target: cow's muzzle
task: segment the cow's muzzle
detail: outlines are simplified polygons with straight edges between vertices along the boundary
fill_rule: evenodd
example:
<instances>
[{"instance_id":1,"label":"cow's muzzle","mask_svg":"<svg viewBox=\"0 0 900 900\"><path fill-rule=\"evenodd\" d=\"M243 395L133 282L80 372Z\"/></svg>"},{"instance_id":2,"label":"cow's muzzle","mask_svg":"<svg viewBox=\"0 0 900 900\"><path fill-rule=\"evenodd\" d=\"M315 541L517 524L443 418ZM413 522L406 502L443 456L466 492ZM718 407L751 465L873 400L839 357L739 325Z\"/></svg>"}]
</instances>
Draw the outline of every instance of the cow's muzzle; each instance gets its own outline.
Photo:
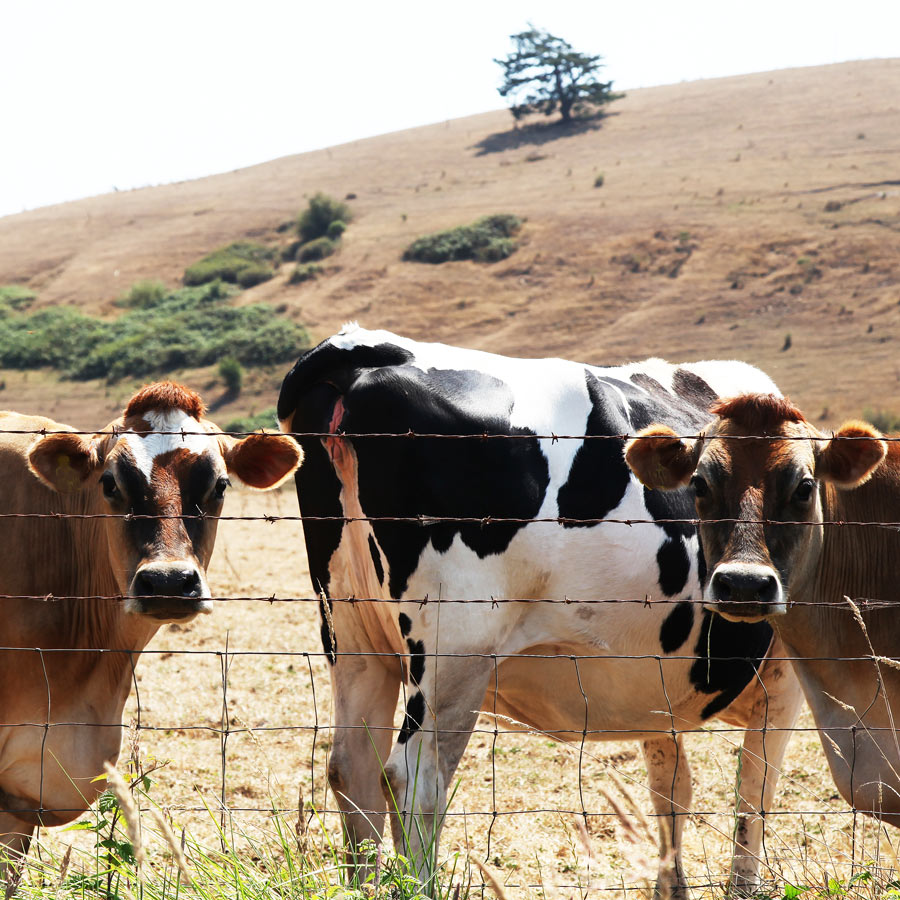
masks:
<instances>
[{"instance_id":1,"label":"cow's muzzle","mask_svg":"<svg viewBox=\"0 0 900 900\"><path fill-rule=\"evenodd\" d=\"M132 581L125 607L126 611L144 615L162 622L173 622L191 619L199 613L208 613L212 611L209 588L203 573L192 561L180 560L172 562L157 562L145 564L138 569Z\"/></svg>"},{"instance_id":2,"label":"cow's muzzle","mask_svg":"<svg viewBox=\"0 0 900 900\"><path fill-rule=\"evenodd\" d=\"M705 593L705 607L722 615L727 619L738 621L757 621L766 617L785 614L786 606L782 584L777 572L770 566L751 563L721 563L714 570Z\"/></svg>"}]
</instances>

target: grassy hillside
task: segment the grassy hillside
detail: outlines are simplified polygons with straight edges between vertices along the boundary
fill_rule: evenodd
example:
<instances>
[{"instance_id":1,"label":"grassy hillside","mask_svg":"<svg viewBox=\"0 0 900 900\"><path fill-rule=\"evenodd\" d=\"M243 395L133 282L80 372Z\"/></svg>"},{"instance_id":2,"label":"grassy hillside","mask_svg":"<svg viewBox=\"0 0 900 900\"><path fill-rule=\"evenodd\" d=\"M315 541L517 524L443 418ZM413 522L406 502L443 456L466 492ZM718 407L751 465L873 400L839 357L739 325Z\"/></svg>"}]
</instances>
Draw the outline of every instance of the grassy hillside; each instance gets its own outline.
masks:
<instances>
[{"instance_id":1,"label":"grassy hillside","mask_svg":"<svg viewBox=\"0 0 900 900\"><path fill-rule=\"evenodd\" d=\"M138 280L158 277L174 288L186 267L211 250L235 240L266 238L319 190L347 200L355 217L338 253L322 261L323 274L303 283L289 284L290 266L282 266L275 278L242 294L239 303L270 302L310 329L314 340L326 336L347 319L412 335L520 355L560 355L603 364L652 355L671 358L740 357L765 367L807 412L826 424L869 407L899 409L900 363L896 362L900 329L900 59L767 73L631 91L603 121L570 130L549 127L515 130L505 110L443 123L291 157L197 181L112 194L0 219L0 284L23 283L39 293L33 307L74 303L92 312L115 315L113 301ZM517 252L494 264L465 261L434 266L401 260L405 247L422 234L468 224L495 212L525 217ZM37 408L78 423L103 419L130 387L75 390L42 374L6 374L1 404ZM273 370L250 377L234 413L271 406L282 372ZM187 373L198 387L220 392L209 372Z\"/></svg>"}]
</instances>

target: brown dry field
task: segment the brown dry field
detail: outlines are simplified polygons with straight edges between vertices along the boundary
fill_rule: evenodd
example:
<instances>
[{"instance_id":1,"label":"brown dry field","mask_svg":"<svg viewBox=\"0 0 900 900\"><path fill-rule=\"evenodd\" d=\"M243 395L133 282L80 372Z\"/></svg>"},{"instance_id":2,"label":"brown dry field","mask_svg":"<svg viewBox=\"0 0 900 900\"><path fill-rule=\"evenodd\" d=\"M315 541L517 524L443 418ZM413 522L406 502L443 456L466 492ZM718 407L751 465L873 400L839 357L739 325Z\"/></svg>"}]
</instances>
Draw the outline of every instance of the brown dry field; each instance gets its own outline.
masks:
<instances>
[{"instance_id":1,"label":"brown dry field","mask_svg":"<svg viewBox=\"0 0 900 900\"><path fill-rule=\"evenodd\" d=\"M567 131L549 127L511 132L508 112L489 113L308 153L193 182L121 192L0 219L0 283L21 282L39 289L39 305L70 303L112 316L112 301L140 278L160 278L175 286L185 266L217 246L244 237L267 237L318 189L341 198L352 191L355 217L339 254L327 262L328 276L300 287L287 285L288 269L240 298L281 304L320 339L349 319L411 335L518 355L558 355L606 365L656 354L674 360L736 356L761 366L814 418L826 426L869 407L899 410L896 343L900 338L900 60L883 60L697 82L630 92L603 121ZM153 795L202 838L213 839L209 816L193 809L217 800L221 783L222 658L229 650L226 804L237 809L323 802L330 699L312 603L220 602L213 616L157 635L139 669L143 752L167 763ZM637 883L656 850L648 839L631 850L600 791L611 767L628 779L636 800L650 810L638 748L626 742L590 745L583 761L583 794L594 857L589 861L569 814L545 813L498 815L487 850L489 810L580 809L577 751L528 734L493 734L493 724L483 716L458 773L460 784L442 849L468 847L512 884L545 884L545 896L581 896L567 885L595 880L591 896L617 896L621 883ZM779 881L820 881L824 872L847 877L851 848L858 863L894 855L870 824L847 815L827 776L820 746L807 715L791 745L766 846ZM218 596L311 596L299 522L223 522L210 575ZM737 734L707 733L689 738L697 810L686 830L686 868L697 883L722 882L727 865ZM491 267L462 262L433 268L400 262L401 251L415 236L502 210L527 216L519 252ZM134 385L60 383L47 373L5 373L0 405L44 413L86 428L100 427L118 411ZM273 405L283 370L252 373L239 401L215 413L217 418ZM290 490L270 495L232 494L226 515L296 514ZM177 374L215 399L220 390L209 370ZM248 828L267 827L266 812L234 813ZM510 888L510 897L539 895L538 889ZM313 757L314 723L322 725ZM335 815L324 826L337 832Z\"/></svg>"},{"instance_id":2,"label":"brown dry field","mask_svg":"<svg viewBox=\"0 0 900 900\"><path fill-rule=\"evenodd\" d=\"M151 796L206 846L217 846L216 825L222 788L223 695L227 702L224 797L236 830L257 839L273 833L272 808L283 808L287 831L293 831L299 806L334 809L334 799L324 794L331 705L327 666L321 654L315 608L312 602L217 602L215 612L188 625L163 627L138 668L137 687L125 712L125 722L140 723L140 746L147 765L164 764L155 774ZM458 786L442 841L442 858L463 850L488 863L514 897L642 897L655 876L656 840L651 833L632 845L601 790L623 799L609 772L617 774L648 817L652 811L639 745L625 741L586 744L579 787L579 747L558 744L539 735L514 732L482 715L456 776ZM900 834L879 835L872 821L852 816L832 786L810 715L805 711L790 745L766 837L767 876L778 884L822 884L829 877L848 878L856 865L890 867L900 847ZM694 811L685 830L685 865L698 897L721 897L730 858L731 808L741 733L713 721L705 732L687 736L689 761L694 773ZM214 597L310 598L312 594L299 521L267 521L222 521L210 573ZM265 494L232 490L224 510L225 517L296 516L296 501L291 489ZM338 842L340 827L336 813L311 820L310 829L318 842L323 828ZM44 840L61 854L61 844L90 842L57 829L44 833ZM583 799L592 858L588 856L576 823ZM223 691L222 666L228 658L227 691ZM492 810L499 812L487 843Z\"/></svg>"}]
</instances>

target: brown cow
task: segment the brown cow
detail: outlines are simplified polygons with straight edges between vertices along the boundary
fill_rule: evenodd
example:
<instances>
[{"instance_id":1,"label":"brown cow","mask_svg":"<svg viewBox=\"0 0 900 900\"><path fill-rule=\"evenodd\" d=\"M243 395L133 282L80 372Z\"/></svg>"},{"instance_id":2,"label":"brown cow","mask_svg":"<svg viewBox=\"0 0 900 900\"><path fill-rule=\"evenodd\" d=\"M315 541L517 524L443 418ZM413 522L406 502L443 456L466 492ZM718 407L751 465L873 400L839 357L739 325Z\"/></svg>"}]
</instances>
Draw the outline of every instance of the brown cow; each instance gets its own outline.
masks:
<instances>
[{"instance_id":1,"label":"brown cow","mask_svg":"<svg viewBox=\"0 0 900 900\"><path fill-rule=\"evenodd\" d=\"M691 482L694 486L697 513L701 520L730 519L734 522L703 521L699 529L709 574L703 597L708 606L737 621L769 618L789 652L815 719L833 778L842 796L856 809L900 826L900 747L895 726L900 719L900 672L894 659L900 654L900 621L895 603L900 599L897 570L900 559L900 531L895 527L822 525L837 522L897 522L900 518L900 447L863 422L848 422L831 439L822 434L787 400L769 395L745 395L712 407L717 418L699 441L680 440L667 428L652 425L628 446L625 457L636 475L650 487L668 489ZM746 439L747 435L766 435L777 439Z\"/></svg>"},{"instance_id":2,"label":"brown cow","mask_svg":"<svg viewBox=\"0 0 900 900\"><path fill-rule=\"evenodd\" d=\"M163 622L185 622L212 607L205 571L213 551L217 522L230 476L255 489L271 489L295 471L301 457L294 442L285 436L255 434L236 441L204 417L200 396L171 382L146 386L130 400L122 417L90 439L47 418L0 412L0 592L3 596L0 638L0 847L15 855L26 853L35 825L63 825L81 814L103 787L92 781L119 755L122 713L138 656ZM14 518L22 514L75 515L71 518ZM126 513L167 518L123 518ZM206 513L210 518L181 518Z\"/></svg>"}]
</instances>

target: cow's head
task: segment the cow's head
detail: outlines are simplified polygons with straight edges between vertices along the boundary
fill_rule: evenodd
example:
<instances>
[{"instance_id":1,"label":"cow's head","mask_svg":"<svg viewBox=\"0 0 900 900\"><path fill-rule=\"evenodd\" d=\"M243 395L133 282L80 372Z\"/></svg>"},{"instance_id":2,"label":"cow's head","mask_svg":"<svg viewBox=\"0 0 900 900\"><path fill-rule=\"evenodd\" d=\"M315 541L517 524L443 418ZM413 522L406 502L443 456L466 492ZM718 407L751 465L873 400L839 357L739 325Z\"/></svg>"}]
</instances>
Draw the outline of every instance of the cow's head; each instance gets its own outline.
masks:
<instances>
[{"instance_id":1,"label":"cow's head","mask_svg":"<svg viewBox=\"0 0 900 900\"><path fill-rule=\"evenodd\" d=\"M203 417L204 407L199 395L177 384L166 382L145 386L129 402L122 417L91 438L69 432L50 434L38 439L29 450L29 467L46 485L60 492L95 491L98 502L89 507L115 514L105 521L110 561L121 591L126 597L125 611L148 616L162 622L188 619L200 612L211 612L210 592L205 573L213 550L217 524L226 491L233 477L249 487L264 490L277 486L295 470L302 456L294 440L278 434L253 434L239 440L223 434L217 426Z\"/></svg>"},{"instance_id":2,"label":"cow's head","mask_svg":"<svg viewBox=\"0 0 900 900\"><path fill-rule=\"evenodd\" d=\"M690 484L694 491L702 547L707 564L708 579L703 592L706 605L731 619L754 620L786 612L789 589L807 579L817 565L822 542L821 483L829 482L842 489L853 488L867 481L886 455L886 445L877 431L864 422L848 422L830 439L818 432L788 400L772 395L749 394L718 403L711 409L716 419L698 439L683 439L665 426L651 425L626 446L626 461L640 481L652 489L669 490Z\"/></svg>"}]
</instances>

